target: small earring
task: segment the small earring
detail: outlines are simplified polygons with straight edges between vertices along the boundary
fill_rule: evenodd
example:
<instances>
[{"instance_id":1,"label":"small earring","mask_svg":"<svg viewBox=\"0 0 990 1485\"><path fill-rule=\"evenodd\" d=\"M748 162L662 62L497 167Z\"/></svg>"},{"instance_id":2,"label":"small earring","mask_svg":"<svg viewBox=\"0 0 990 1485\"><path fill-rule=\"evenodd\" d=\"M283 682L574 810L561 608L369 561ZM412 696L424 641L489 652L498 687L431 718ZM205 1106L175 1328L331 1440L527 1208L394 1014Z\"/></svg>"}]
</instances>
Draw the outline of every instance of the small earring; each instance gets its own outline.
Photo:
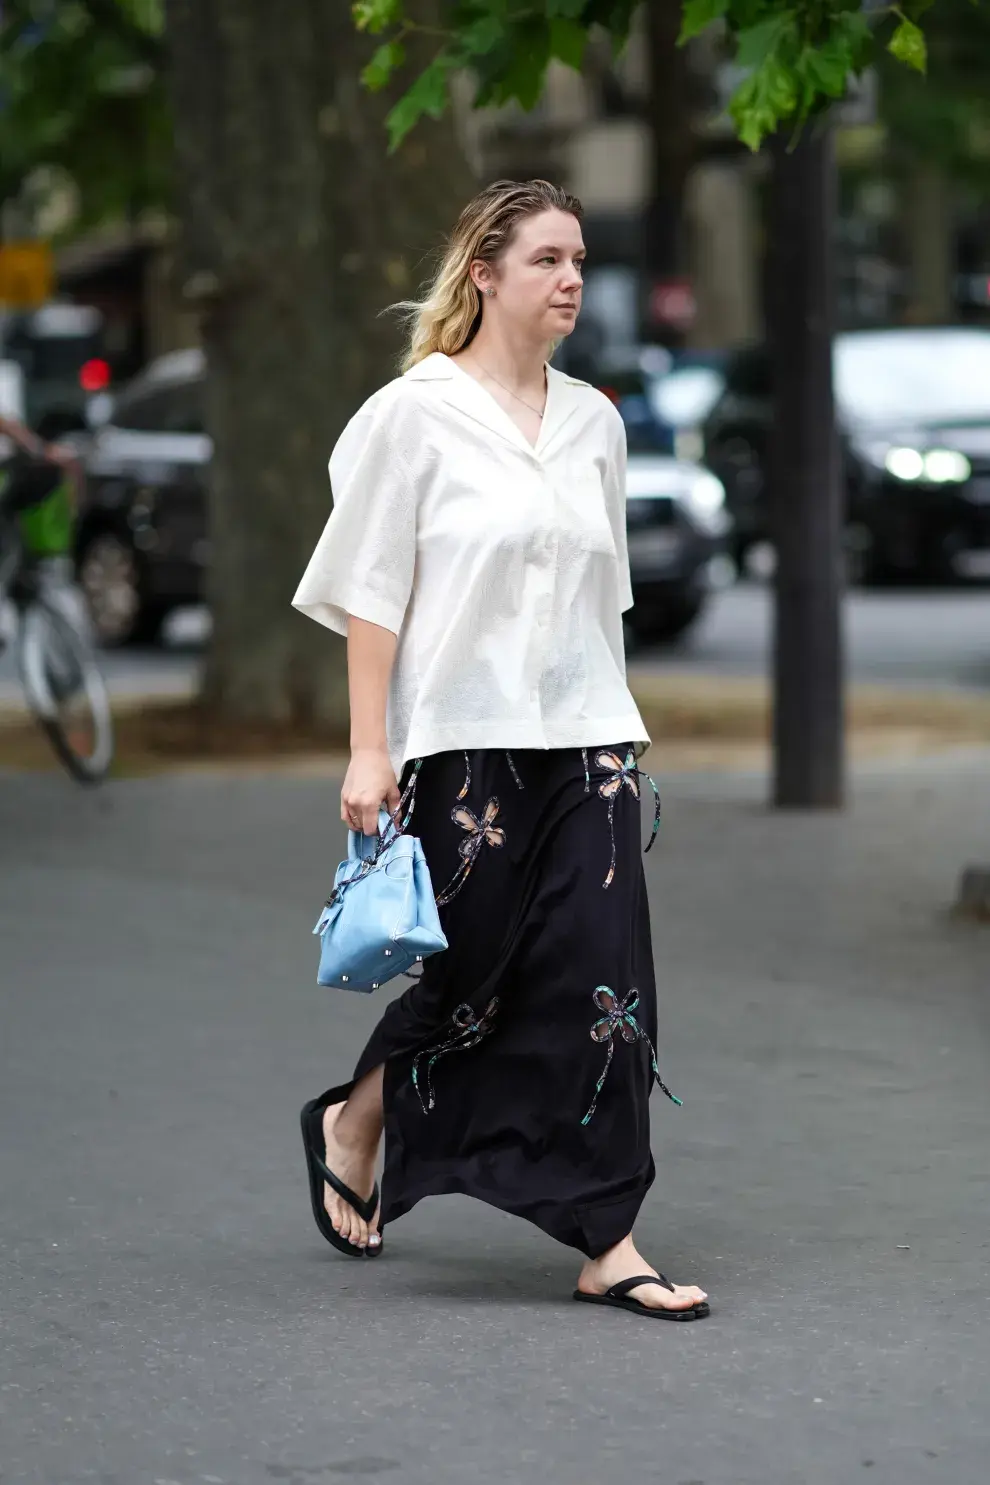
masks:
<instances>
[{"instance_id":1,"label":"small earring","mask_svg":"<svg viewBox=\"0 0 990 1485\"><path fill-rule=\"evenodd\" d=\"M485 294L489 297L494 297L496 292L493 287L489 287L485 289Z\"/></svg>"}]
</instances>

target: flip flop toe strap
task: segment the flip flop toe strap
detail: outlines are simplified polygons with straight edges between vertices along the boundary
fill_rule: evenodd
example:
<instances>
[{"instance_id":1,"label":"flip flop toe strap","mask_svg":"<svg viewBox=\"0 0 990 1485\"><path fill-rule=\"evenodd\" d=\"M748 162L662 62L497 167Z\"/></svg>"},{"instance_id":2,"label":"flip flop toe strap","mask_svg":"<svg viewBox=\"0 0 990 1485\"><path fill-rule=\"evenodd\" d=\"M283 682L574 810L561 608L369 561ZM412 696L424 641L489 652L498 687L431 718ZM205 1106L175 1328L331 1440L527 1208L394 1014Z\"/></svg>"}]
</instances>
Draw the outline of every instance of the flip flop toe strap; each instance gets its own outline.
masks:
<instances>
[{"instance_id":1,"label":"flip flop toe strap","mask_svg":"<svg viewBox=\"0 0 990 1485\"><path fill-rule=\"evenodd\" d=\"M663 1275L654 1275L650 1274L628 1278L613 1285L606 1291L609 1297L616 1299L624 1298L635 1287L645 1284L658 1284L671 1292L675 1292L674 1285Z\"/></svg>"},{"instance_id":2,"label":"flip flop toe strap","mask_svg":"<svg viewBox=\"0 0 990 1485\"><path fill-rule=\"evenodd\" d=\"M361 1198L339 1178L315 1152L311 1151L314 1162L326 1181L341 1199L351 1206L361 1219L368 1223L372 1220L378 1207L379 1190L376 1182L370 1197L366 1200Z\"/></svg>"}]
</instances>

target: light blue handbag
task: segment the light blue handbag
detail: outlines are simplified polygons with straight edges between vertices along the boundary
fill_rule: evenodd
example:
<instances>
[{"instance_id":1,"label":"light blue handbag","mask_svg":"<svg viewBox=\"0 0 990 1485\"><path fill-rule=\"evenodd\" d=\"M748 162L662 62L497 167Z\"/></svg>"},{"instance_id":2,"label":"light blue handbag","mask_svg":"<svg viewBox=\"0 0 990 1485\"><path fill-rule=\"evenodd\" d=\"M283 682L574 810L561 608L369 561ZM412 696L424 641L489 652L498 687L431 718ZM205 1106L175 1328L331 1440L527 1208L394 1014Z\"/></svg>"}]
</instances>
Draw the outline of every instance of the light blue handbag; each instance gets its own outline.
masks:
<instances>
[{"instance_id":1,"label":"light blue handbag","mask_svg":"<svg viewBox=\"0 0 990 1485\"><path fill-rule=\"evenodd\" d=\"M441 927L429 871L419 838L399 832L392 817L383 809L379 814L379 834L368 836L355 830L348 833L348 858L338 866L333 889L313 932L322 938L317 981L319 985L369 993L427 956L448 947Z\"/></svg>"}]
</instances>

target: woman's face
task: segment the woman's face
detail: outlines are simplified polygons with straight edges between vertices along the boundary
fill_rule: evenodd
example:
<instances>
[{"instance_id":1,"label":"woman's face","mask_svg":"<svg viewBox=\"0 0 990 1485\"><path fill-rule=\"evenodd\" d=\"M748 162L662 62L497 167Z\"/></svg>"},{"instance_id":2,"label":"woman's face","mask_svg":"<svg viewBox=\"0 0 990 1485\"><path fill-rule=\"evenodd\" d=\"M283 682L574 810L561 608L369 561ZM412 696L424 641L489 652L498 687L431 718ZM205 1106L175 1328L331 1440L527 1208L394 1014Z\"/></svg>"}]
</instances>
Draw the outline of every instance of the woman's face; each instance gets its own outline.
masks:
<instances>
[{"instance_id":1,"label":"woman's face","mask_svg":"<svg viewBox=\"0 0 990 1485\"><path fill-rule=\"evenodd\" d=\"M476 281L482 289L492 286L497 293L484 301L484 313L498 316L520 331L542 341L555 341L572 333L581 306L582 278L585 250L579 221L570 214L553 208L521 220L505 252L493 269L481 264Z\"/></svg>"}]
</instances>

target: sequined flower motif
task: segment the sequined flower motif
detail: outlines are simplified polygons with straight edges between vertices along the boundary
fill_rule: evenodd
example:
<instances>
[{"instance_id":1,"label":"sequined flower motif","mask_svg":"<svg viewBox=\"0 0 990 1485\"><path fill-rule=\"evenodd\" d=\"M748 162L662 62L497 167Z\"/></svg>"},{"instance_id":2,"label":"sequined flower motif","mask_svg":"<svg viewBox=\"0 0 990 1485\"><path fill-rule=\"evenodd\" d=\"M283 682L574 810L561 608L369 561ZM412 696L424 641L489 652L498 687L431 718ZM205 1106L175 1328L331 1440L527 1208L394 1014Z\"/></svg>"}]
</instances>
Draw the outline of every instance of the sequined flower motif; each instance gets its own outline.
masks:
<instances>
[{"instance_id":1,"label":"sequined flower motif","mask_svg":"<svg viewBox=\"0 0 990 1485\"><path fill-rule=\"evenodd\" d=\"M629 749L624 762L618 754L610 750L601 750L596 757L596 765L607 770L612 774L599 785L599 794L603 799L610 800L619 794L624 784L629 787L635 798L639 798L638 770L636 765L634 751Z\"/></svg>"},{"instance_id":2,"label":"sequined flower motif","mask_svg":"<svg viewBox=\"0 0 990 1485\"><path fill-rule=\"evenodd\" d=\"M499 849L505 844L505 830L493 824L499 812L499 800L493 796L487 802L479 819L470 808L464 805L456 805L451 812L451 819L468 833L458 846L461 863L447 887L435 898L438 906L445 905L460 891L479 855L486 844Z\"/></svg>"},{"instance_id":3,"label":"sequined flower motif","mask_svg":"<svg viewBox=\"0 0 990 1485\"><path fill-rule=\"evenodd\" d=\"M638 989L632 988L621 1002L608 985L599 985L593 992L594 1003L603 1014L591 1027L590 1035L594 1042L607 1045L605 1065L598 1080L590 1106L581 1123L587 1125L595 1113L598 1098L606 1080L614 1054L614 1038L617 1032L626 1043L633 1043L643 1039L649 1049L653 1076L657 1084L673 1103L681 1105L682 1101L672 1094L660 1077L655 1050L647 1034L637 1021L635 1013L639 1005Z\"/></svg>"},{"instance_id":4,"label":"sequined flower motif","mask_svg":"<svg viewBox=\"0 0 990 1485\"><path fill-rule=\"evenodd\" d=\"M465 859L476 857L484 842L495 847L502 847L505 842L505 831L500 827L496 827L494 823L499 811L499 803L497 797L492 797L486 803L480 821L468 806L458 806L452 812L452 819L469 833L459 846L459 854Z\"/></svg>"},{"instance_id":5,"label":"sequined flower motif","mask_svg":"<svg viewBox=\"0 0 990 1485\"><path fill-rule=\"evenodd\" d=\"M593 993L594 1004L605 1013L591 1028L591 1038L598 1043L608 1043L617 1030L628 1043L637 1041L640 1031L632 1013L638 1006L638 990L632 989L623 1002L619 1003L613 991L608 986L599 986Z\"/></svg>"},{"instance_id":6,"label":"sequined flower motif","mask_svg":"<svg viewBox=\"0 0 990 1485\"><path fill-rule=\"evenodd\" d=\"M639 784L634 752L631 748L627 753L624 763L620 755L610 750L601 750L596 756L596 765L607 770L609 775L598 787L599 796L608 801L608 815L610 831L611 851L610 864L602 887L607 888L613 879L616 865L616 850L614 826L614 812L616 802L624 786L629 788L635 799L639 800Z\"/></svg>"},{"instance_id":7,"label":"sequined flower motif","mask_svg":"<svg viewBox=\"0 0 990 1485\"><path fill-rule=\"evenodd\" d=\"M436 1101L433 1073L436 1064L446 1053L470 1050L492 1031L499 1004L498 997L493 997L479 1018L472 1007L465 1003L456 1008L452 1018L452 1031L445 1040L418 1053L412 1061L412 1081L425 1114L433 1109ZM426 1059L425 1074L420 1071L422 1060ZM427 1094L424 1100L423 1085Z\"/></svg>"}]
</instances>

